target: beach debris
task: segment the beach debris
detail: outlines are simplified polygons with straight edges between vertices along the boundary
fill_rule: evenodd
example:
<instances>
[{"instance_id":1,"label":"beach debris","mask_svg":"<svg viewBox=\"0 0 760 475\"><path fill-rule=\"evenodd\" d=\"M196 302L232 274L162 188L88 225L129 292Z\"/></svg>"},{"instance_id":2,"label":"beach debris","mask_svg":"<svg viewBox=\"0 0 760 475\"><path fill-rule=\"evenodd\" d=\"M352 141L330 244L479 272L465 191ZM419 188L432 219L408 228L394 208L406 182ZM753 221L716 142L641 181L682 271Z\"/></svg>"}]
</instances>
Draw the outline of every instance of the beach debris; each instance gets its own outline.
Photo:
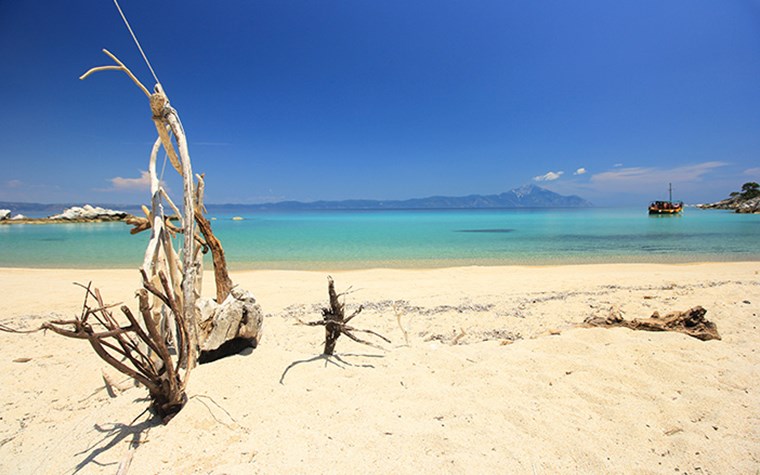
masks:
<instances>
[{"instance_id":1,"label":"beach debris","mask_svg":"<svg viewBox=\"0 0 760 475\"><path fill-rule=\"evenodd\" d=\"M323 354L325 356L330 356L334 354L336 344L338 337L342 334L357 342L380 349L382 348L372 343L354 336L353 332L358 332L370 334L380 338L388 343L392 343L389 339L371 330L358 329L347 324L362 311L363 307L361 305L349 316L345 318L345 303L340 301L340 297L344 296L348 291L340 294L336 293L332 276L327 276L328 282L329 307L322 308L322 320L310 322L305 322L299 321L300 324L311 326L325 326L325 340Z\"/></svg>"},{"instance_id":2,"label":"beach debris","mask_svg":"<svg viewBox=\"0 0 760 475\"><path fill-rule=\"evenodd\" d=\"M460 332L451 340L450 344L453 345L457 345L466 335L467 334L464 328L460 327Z\"/></svg>"},{"instance_id":3,"label":"beach debris","mask_svg":"<svg viewBox=\"0 0 760 475\"><path fill-rule=\"evenodd\" d=\"M467 333L461 326L459 332L455 328L446 334L422 332L418 335L426 342L438 342L453 345L470 344L478 342L494 341L498 341L500 345L507 345L524 338L520 333L514 333L504 328L500 328L484 330L476 330L470 329Z\"/></svg>"},{"instance_id":4,"label":"beach debris","mask_svg":"<svg viewBox=\"0 0 760 475\"><path fill-rule=\"evenodd\" d=\"M667 436L671 436L677 433L683 432L684 430L683 428L679 427L674 427L664 431L664 434Z\"/></svg>"},{"instance_id":5,"label":"beach debris","mask_svg":"<svg viewBox=\"0 0 760 475\"><path fill-rule=\"evenodd\" d=\"M706 310L700 306L696 306L683 312L676 311L662 316L655 311L650 318L642 319L625 320L622 316L622 312L614 306L607 317L589 317L584 320L583 326L590 327L623 327L635 330L660 331L673 331L683 333L704 341L716 339L721 340L716 324L705 319Z\"/></svg>"},{"instance_id":6,"label":"beach debris","mask_svg":"<svg viewBox=\"0 0 760 475\"><path fill-rule=\"evenodd\" d=\"M117 392L121 393L133 387L133 385L127 384L124 382L118 382L114 380L112 376L105 372L106 371L101 370L101 373L104 384L104 387L109 397L113 398L117 397Z\"/></svg>"},{"instance_id":7,"label":"beach debris","mask_svg":"<svg viewBox=\"0 0 760 475\"><path fill-rule=\"evenodd\" d=\"M397 320L397 323L403 334L406 346L409 346L409 339L407 330L403 326L401 322L401 317L403 314L401 307L400 302L393 302L392 308Z\"/></svg>"}]
</instances>

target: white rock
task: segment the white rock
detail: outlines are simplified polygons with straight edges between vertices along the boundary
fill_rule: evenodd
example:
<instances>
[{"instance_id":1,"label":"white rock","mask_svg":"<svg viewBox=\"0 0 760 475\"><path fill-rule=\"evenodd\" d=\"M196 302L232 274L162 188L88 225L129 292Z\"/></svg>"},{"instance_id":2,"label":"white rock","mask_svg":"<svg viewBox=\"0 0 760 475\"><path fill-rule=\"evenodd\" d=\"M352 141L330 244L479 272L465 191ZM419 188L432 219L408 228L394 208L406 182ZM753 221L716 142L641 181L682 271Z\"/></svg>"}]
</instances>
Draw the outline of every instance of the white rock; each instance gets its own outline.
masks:
<instances>
[{"instance_id":1,"label":"white rock","mask_svg":"<svg viewBox=\"0 0 760 475\"><path fill-rule=\"evenodd\" d=\"M9 219L11 215L11 210L4 209L0 209L0 221L3 220Z\"/></svg>"},{"instance_id":2,"label":"white rock","mask_svg":"<svg viewBox=\"0 0 760 475\"><path fill-rule=\"evenodd\" d=\"M125 212L116 210L106 209L99 207L94 207L88 204L87 204L82 207L75 206L64 210L61 214L50 216L49 219L56 220L85 220L108 219L120 219L128 215Z\"/></svg>"},{"instance_id":3,"label":"white rock","mask_svg":"<svg viewBox=\"0 0 760 475\"><path fill-rule=\"evenodd\" d=\"M13 216L9 219L14 220L18 220L27 219L25 218L27 217L22 214L18 214Z\"/></svg>"}]
</instances>

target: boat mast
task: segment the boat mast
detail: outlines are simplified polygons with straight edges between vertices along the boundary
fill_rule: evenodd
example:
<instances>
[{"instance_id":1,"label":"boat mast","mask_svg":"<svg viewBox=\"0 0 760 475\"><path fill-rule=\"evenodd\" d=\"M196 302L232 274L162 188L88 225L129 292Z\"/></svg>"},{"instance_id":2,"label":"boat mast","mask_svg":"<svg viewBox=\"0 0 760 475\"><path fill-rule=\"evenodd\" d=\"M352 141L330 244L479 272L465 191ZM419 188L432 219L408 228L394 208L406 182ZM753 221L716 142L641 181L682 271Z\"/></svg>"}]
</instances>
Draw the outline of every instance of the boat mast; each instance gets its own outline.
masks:
<instances>
[{"instance_id":1,"label":"boat mast","mask_svg":"<svg viewBox=\"0 0 760 475\"><path fill-rule=\"evenodd\" d=\"M672 202L672 183L669 183L669 202Z\"/></svg>"}]
</instances>

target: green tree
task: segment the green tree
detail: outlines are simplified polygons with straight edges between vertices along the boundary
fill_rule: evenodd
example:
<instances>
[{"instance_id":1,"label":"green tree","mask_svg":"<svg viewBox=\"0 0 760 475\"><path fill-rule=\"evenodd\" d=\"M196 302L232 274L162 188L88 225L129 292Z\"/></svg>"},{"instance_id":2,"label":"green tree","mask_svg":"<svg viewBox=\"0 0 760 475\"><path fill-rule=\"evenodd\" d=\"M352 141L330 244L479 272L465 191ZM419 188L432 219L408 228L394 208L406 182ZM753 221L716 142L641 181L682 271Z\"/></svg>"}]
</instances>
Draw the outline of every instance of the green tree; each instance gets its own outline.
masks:
<instances>
[{"instance_id":1,"label":"green tree","mask_svg":"<svg viewBox=\"0 0 760 475\"><path fill-rule=\"evenodd\" d=\"M760 196L760 185L756 182L746 182L742 187L742 192L741 194L742 198L747 199L756 198L754 197Z\"/></svg>"}]
</instances>

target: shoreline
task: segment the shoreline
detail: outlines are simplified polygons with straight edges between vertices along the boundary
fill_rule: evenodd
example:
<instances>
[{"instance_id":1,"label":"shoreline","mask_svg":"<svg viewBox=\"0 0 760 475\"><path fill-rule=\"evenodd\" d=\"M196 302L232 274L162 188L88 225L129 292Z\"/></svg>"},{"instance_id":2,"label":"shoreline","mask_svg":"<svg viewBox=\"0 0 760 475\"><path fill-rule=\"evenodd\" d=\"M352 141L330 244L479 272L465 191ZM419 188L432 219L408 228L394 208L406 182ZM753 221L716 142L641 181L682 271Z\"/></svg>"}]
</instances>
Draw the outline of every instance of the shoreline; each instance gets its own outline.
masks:
<instances>
[{"instance_id":1,"label":"shoreline","mask_svg":"<svg viewBox=\"0 0 760 475\"><path fill-rule=\"evenodd\" d=\"M688 265L711 264L760 263L760 255L755 259L749 259L745 256L738 256L734 258L710 259L696 259L684 256L660 256L647 259L633 256L600 257L596 259L582 258L575 259L567 258L520 260L490 259L430 259L334 261L274 261L242 262L228 261L228 269L232 272L273 271L304 271L308 272L382 270L427 270L463 267L483 267L488 268L511 267L555 267L609 265ZM0 273L5 269L52 270L97 270L102 269L125 270L137 270L142 262L135 259L135 265L98 263L79 267L66 264L54 266L43 264L39 266L22 265L16 266L6 263L0 263ZM210 256L203 260L205 271L212 268Z\"/></svg>"},{"instance_id":2,"label":"shoreline","mask_svg":"<svg viewBox=\"0 0 760 475\"><path fill-rule=\"evenodd\" d=\"M318 319L327 299L327 272L303 270L231 271L232 282L253 293L266 316L259 348L195 368L189 381L187 406L166 426L155 423L144 413L146 392L102 362L86 343L51 334L17 335L0 332L0 400L5 402L0 427L0 473L111 473L129 456L133 473L355 473L358 466L366 473L676 473L753 473L760 468L760 395L756 385L760 356L760 333L756 332L760 301L760 261L728 263L648 264L593 264L550 266L475 266L428 269L368 269L331 271L338 292L353 289L344 297L348 313L365 306L352 325L382 334L393 341L381 350L341 339L331 363L318 357L325 330L296 324ZM141 283L137 269L44 269L0 268L0 323L17 328L34 328L46 320L79 314L84 290L71 284L93 282L107 302L135 306L134 292ZM698 306L708 309L706 318L716 324L722 339L705 342L677 333L579 327L585 317L607 315L614 306L629 320ZM122 387L111 398L103 388L103 373ZM205 271L204 296L214 293L213 275Z\"/></svg>"}]
</instances>

